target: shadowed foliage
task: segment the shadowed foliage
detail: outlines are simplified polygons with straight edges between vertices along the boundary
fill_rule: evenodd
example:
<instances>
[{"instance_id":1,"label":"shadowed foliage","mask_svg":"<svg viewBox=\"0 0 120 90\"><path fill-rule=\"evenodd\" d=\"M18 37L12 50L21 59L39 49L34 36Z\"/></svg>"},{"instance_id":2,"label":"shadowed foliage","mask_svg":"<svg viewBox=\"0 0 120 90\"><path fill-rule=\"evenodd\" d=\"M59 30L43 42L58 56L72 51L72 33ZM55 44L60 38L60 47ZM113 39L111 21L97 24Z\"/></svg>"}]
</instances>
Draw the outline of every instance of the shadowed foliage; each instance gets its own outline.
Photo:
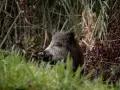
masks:
<instances>
[{"instance_id":1,"label":"shadowed foliage","mask_svg":"<svg viewBox=\"0 0 120 90\"><path fill-rule=\"evenodd\" d=\"M84 51L85 59L85 73L89 73L89 72L93 71L93 77L97 77L101 75L102 73L104 81L105 80L109 80L115 82L119 79L120 63L120 58L119 60L120 54L120 29L120 6L120 1L118 0L1 0L0 3L0 48L9 51L12 49L19 52L20 54L24 55L28 58L33 58L37 60L39 59L39 53L45 49L49 44L51 39L51 33L54 29L62 31L68 31L70 30L75 32L76 38L79 42L80 45Z\"/></svg>"}]
</instances>

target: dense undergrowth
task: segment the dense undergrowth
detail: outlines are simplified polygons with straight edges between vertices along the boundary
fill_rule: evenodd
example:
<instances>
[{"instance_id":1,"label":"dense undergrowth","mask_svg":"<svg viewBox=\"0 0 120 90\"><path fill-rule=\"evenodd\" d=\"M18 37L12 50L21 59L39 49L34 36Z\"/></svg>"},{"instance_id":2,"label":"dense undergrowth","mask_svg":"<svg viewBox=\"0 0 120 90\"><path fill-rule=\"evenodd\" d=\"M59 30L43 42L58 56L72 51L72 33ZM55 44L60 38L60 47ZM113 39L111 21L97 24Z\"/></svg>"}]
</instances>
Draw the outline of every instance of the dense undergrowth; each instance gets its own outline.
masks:
<instances>
[{"instance_id":1,"label":"dense undergrowth","mask_svg":"<svg viewBox=\"0 0 120 90\"><path fill-rule=\"evenodd\" d=\"M118 81L120 75L119 73L120 69L119 65L120 61L119 57L120 55L120 34L119 30L120 18L120 1L118 0L1 0L0 3L0 48L9 51L9 55L4 55L3 52L0 52L0 89L7 89L11 90L16 89L24 89L29 90L27 89L57 90L87 90L118 90L120 87L119 82L115 87L109 86L109 88L107 84L103 84L101 78L93 80L94 81L89 80L89 76L83 76L79 77L79 68L77 72L74 76L71 70L71 65L64 69L64 63L60 62L53 66L48 63L42 62L38 65L32 62L26 63L24 57L24 54L29 57L37 57L39 52L40 52L47 47L50 41L51 37L51 33L54 29L59 30L63 30L67 31L70 30L74 31L79 42L82 47L83 45L85 55L86 71L90 72L93 68L95 71L95 77L100 75L102 71L105 75L105 79L113 78L110 80ZM18 51L23 55L17 55L17 52L13 53L15 50ZM12 47L16 47L14 48L11 53L10 48Z\"/></svg>"},{"instance_id":2,"label":"dense undergrowth","mask_svg":"<svg viewBox=\"0 0 120 90\"><path fill-rule=\"evenodd\" d=\"M37 63L29 62L25 62L24 56L16 55L9 55L5 56L1 50L0 55L0 89L3 90L117 90L120 88L118 83L116 86L118 87L113 87L112 84L107 84L103 83L101 78L95 79L91 81L89 78L89 75L85 76L81 75L80 76L81 68L79 67L76 72L72 72L72 65L70 61L70 58L68 58L66 68L65 70L65 65L62 61L57 63L56 65L51 65L48 63L42 62L38 65Z\"/></svg>"}]
</instances>

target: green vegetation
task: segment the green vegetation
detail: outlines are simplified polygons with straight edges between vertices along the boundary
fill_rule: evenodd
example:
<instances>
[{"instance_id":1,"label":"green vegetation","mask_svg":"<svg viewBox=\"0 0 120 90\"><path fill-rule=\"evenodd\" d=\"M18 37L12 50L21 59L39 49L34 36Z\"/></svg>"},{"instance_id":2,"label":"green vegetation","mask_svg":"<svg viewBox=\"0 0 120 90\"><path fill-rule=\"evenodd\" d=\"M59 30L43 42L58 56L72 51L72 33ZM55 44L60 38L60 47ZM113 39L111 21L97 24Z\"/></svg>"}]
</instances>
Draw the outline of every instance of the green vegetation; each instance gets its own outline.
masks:
<instances>
[{"instance_id":1,"label":"green vegetation","mask_svg":"<svg viewBox=\"0 0 120 90\"><path fill-rule=\"evenodd\" d=\"M91 38L92 40L94 36L104 39L107 32L106 27L107 29L108 21L108 12L113 9L117 7L116 2L112 0L44 0L36 0L38 1L32 0L26 0L26 2L20 3L15 0L7 1L1 0L0 3L0 28L1 32L0 45L1 48L6 48L8 49L14 45L12 44L18 44L18 43L22 44L25 49L29 48L30 47L34 44L33 40L35 39L35 45L43 46L46 45L46 41L49 41L49 37L50 37L49 33L51 33L54 29L59 30L71 30L75 31L78 38L82 36L86 36L86 32L85 35L81 34L92 29L92 34ZM37 38L40 40L36 41L36 39Z\"/></svg>"},{"instance_id":2,"label":"green vegetation","mask_svg":"<svg viewBox=\"0 0 120 90\"><path fill-rule=\"evenodd\" d=\"M59 30L73 30L75 33L77 38L81 45L85 46L85 55L86 61L91 62L96 60L95 65L91 64L88 65L96 69L97 68L103 72L108 71L110 72L105 72L106 76L112 72L113 72L113 77L120 77L119 72L120 68L118 67L120 62L119 60L120 54L120 41L120 12L119 14L120 8L120 0L21 0L23 3L17 2L20 0L0 0L0 49L7 51L8 55L4 54L2 50L0 53L0 90L41 90L120 90L120 83L116 82L116 86L114 87L111 85L104 84L101 77L92 81L90 80L89 75L85 76L78 76L82 68L78 68L77 72L73 73L71 63L68 58L67 68L65 70L65 66L63 62L59 62L55 65L50 65L48 61L48 63L42 62L38 65L38 64L34 62L30 62L26 63L24 58L24 54L29 57L38 56L38 53L44 49L49 43L51 38L51 33L54 29ZM105 69L111 69L111 71ZM13 47L11 51L9 50ZM115 72L118 72L117 75Z\"/></svg>"},{"instance_id":3,"label":"green vegetation","mask_svg":"<svg viewBox=\"0 0 120 90\"><path fill-rule=\"evenodd\" d=\"M23 56L14 55L10 55L6 56L1 52L0 53L0 88L3 90L116 90L119 88L115 88L109 85L109 88L107 84L102 84L104 83L100 80L102 79L97 79L93 81L90 81L88 76L81 76L80 78L80 74L81 68L77 68L79 69L74 73L72 71L72 65L70 61L68 59L66 69L64 64L62 61L57 63L57 64L53 66L48 63L42 62L38 65L32 62L30 62L26 63Z\"/></svg>"}]
</instances>

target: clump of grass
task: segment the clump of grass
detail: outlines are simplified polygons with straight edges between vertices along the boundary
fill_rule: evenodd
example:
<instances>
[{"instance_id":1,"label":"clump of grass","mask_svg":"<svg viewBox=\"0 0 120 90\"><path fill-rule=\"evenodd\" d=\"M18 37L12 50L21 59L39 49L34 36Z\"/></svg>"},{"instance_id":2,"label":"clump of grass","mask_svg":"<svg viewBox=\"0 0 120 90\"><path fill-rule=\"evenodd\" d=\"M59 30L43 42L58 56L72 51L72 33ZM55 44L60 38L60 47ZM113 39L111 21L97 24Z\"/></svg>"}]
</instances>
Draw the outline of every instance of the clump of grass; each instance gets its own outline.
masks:
<instances>
[{"instance_id":1,"label":"clump of grass","mask_svg":"<svg viewBox=\"0 0 120 90\"><path fill-rule=\"evenodd\" d=\"M81 68L79 67L76 72L73 72L72 69L72 64L70 60L70 58L68 58L67 63L67 65L65 69L65 64L61 61L54 65L53 66L48 63L42 62L41 62L39 66L37 63L30 62L26 63L23 56L15 55L10 55L6 56L2 53L4 52L0 52L0 88L2 89L9 90L13 89L12 90L20 89L25 90L33 90L37 89L44 90L81 90L102 90L114 90L116 89L112 87L110 88L106 85L108 84L103 84L101 80L95 80L92 82L87 78L84 76L80 76Z\"/></svg>"},{"instance_id":2,"label":"clump of grass","mask_svg":"<svg viewBox=\"0 0 120 90\"><path fill-rule=\"evenodd\" d=\"M28 54L29 52L30 54L29 47L32 52L30 53L34 53L33 47L35 50L35 47L40 46L39 49L37 47L36 51L40 50L41 52L42 47L46 47L49 42L49 33L55 28L57 28L57 30L74 30L79 38L81 36L81 32L85 30L86 29L88 33L86 34L85 35L88 41L89 42L85 41L85 44L89 46L94 46L94 40L96 37L101 39L105 39L106 38L107 30L106 30L108 22L107 21L108 8L112 8L112 11L119 6L119 5L115 3L119 2L120 1L106 0L53 0L51 3L51 0L46 0L49 2L39 0L35 1L35 2L32 0L28 0L32 2L33 1L33 5L28 6L28 3L23 3L27 9L21 6L23 6L18 1L14 0L8 1L10 0L1 0L0 3L1 7L0 8L0 27L1 31L0 35L1 37L0 41L1 41L0 47L10 49L8 48L14 45L12 44L20 44L17 46L24 46L22 49L28 50ZM52 66L43 62L39 65L39 66L30 62L28 63L24 62L24 58L23 56L13 55L17 53L13 50L12 55L5 56L2 52L0 58L0 67L1 71L0 76L0 88L5 89L44 89L42 90L49 89L55 90L58 89L84 89L82 90L91 89L89 90L98 89L96 90L103 89L110 89L100 81L92 82L92 83L85 77L81 77L80 79L79 74L80 70L78 69L77 73L74 75L69 66L69 63L67 69L64 68L64 63L60 62L56 65ZM96 52L92 55L96 57ZM21 12L22 9L25 13ZM36 41L37 37L39 39ZM115 2L114 6L113 2ZM88 65L92 66L91 64ZM98 63L98 58L97 61Z\"/></svg>"}]
</instances>

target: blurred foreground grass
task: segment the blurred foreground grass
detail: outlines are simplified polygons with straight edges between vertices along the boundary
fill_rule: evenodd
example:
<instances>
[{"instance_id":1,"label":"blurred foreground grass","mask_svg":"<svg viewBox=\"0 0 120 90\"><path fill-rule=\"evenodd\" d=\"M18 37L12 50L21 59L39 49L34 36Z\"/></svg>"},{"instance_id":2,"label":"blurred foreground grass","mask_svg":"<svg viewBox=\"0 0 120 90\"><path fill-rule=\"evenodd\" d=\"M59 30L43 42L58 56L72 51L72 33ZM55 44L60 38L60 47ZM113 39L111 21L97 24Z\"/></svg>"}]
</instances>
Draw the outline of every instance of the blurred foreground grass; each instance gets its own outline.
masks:
<instances>
[{"instance_id":1,"label":"blurred foreground grass","mask_svg":"<svg viewBox=\"0 0 120 90\"><path fill-rule=\"evenodd\" d=\"M119 84L115 85L118 87L112 87L111 84L109 88L107 84L102 84L104 83L100 80L102 79L97 79L93 81L91 81L90 82L89 77L81 76L81 78L79 74L81 70L81 68L77 68L79 69L74 73L72 71L72 65L70 61L71 60L67 60L67 64L66 69L64 64L62 61L57 63L57 64L53 66L48 63L42 62L41 62L39 66L37 63L30 62L26 63L24 59L24 56L16 55L11 55L5 56L5 55L1 50L0 55L0 90L117 90L120 88L119 86L118 88Z\"/></svg>"}]
</instances>

